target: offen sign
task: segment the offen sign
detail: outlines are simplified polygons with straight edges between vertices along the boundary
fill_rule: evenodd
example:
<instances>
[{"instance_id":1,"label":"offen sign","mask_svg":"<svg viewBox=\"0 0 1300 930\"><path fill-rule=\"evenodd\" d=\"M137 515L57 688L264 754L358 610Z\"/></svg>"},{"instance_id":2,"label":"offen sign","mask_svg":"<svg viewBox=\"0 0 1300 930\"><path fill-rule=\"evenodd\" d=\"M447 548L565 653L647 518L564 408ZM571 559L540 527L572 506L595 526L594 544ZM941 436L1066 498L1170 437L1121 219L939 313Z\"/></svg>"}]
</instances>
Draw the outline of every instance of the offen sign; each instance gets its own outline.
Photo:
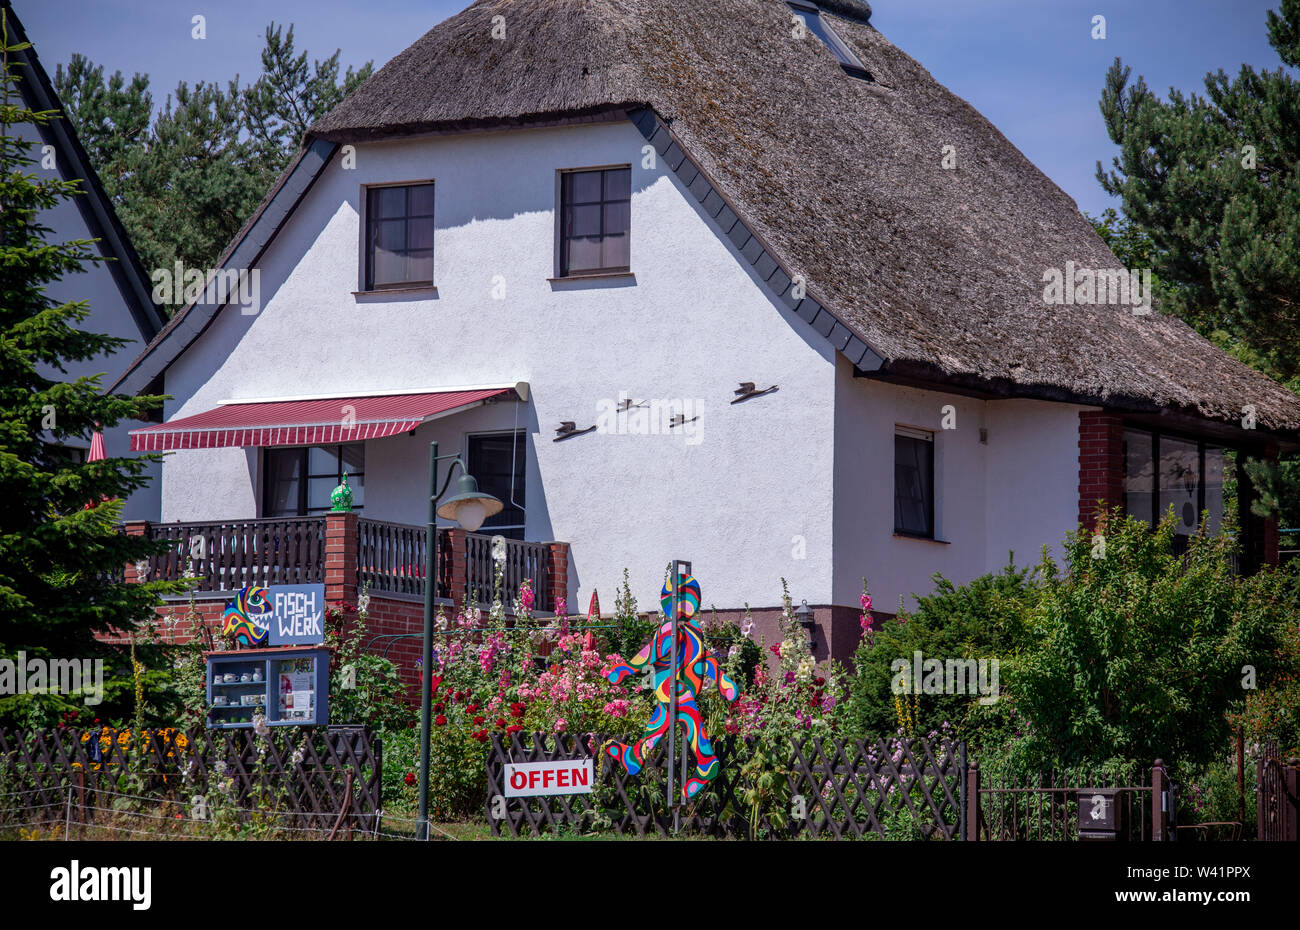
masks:
<instances>
[{"instance_id":1,"label":"offen sign","mask_svg":"<svg viewBox=\"0 0 1300 930\"><path fill-rule=\"evenodd\" d=\"M519 763L507 763L504 768L505 796L510 797L591 793L594 767L591 759Z\"/></svg>"}]
</instances>

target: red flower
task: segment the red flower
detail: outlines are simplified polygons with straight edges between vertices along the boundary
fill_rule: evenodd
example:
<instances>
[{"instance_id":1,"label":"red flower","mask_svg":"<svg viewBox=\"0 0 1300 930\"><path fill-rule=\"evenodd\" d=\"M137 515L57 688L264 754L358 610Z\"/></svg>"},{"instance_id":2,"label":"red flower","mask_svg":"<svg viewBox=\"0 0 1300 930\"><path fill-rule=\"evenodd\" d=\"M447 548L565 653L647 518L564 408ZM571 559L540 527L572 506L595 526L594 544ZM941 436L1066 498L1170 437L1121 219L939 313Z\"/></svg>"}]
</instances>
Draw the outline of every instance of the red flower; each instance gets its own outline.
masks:
<instances>
[{"instance_id":1,"label":"red flower","mask_svg":"<svg viewBox=\"0 0 1300 930\"><path fill-rule=\"evenodd\" d=\"M417 780L414 772L408 771L404 777L404 783L409 786L415 784Z\"/></svg>"},{"instance_id":2,"label":"red flower","mask_svg":"<svg viewBox=\"0 0 1300 930\"><path fill-rule=\"evenodd\" d=\"M445 710L445 706L444 702L438 702L433 705L435 712L441 713Z\"/></svg>"},{"instance_id":3,"label":"red flower","mask_svg":"<svg viewBox=\"0 0 1300 930\"><path fill-rule=\"evenodd\" d=\"M446 725L447 719L444 715L440 714L435 718L435 724L439 726Z\"/></svg>"},{"instance_id":4,"label":"red flower","mask_svg":"<svg viewBox=\"0 0 1300 930\"><path fill-rule=\"evenodd\" d=\"M506 728L506 733L513 733L518 732L523 729L521 725L515 724L516 725L511 725Z\"/></svg>"},{"instance_id":5,"label":"red flower","mask_svg":"<svg viewBox=\"0 0 1300 930\"><path fill-rule=\"evenodd\" d=\"M475 716L472 721L473 725L477 726L481 726L484 722L484 717L480 716Z\"/></svg>"},{"instance_id":6,"label":"red flower","mask_svg":"<svg viewBox=\"0 0 1300 930\"><path fill-rule=\"evenodd\" d=\"M471 703L466 707L467 712L472 714L477 712L479 709L478 703Z\"/></svg>"},{"instance_id":7,"label":"red flower","mask_svg":"<svg viewBox=\"0 0 1300 930\"><path fill-rule=\"evenodd\" d=\"M779 644L775 643L768 648L773 654L779 656L780 652Z\"/></svg>"},{"instance_id":8,"label":"red flower","mask_svg":"<svg viewBox=\"0 0 1300 930\"><path fill-rule=\"evenodd\" d=\"M518 718L522 718L526 709L525 704L516 702L511 704L510 709L511 716Z\"/></svg>"},{"instance_id":9,"label":"red flower","mask_svg":"<svg viewBox=\"0 0 1300 930\"><path fill-rule=\"evenodd\" d=\"M506 722L504 718L499 717L495 722L496 728L501 729L506 727Z\"/></svg>"},{"instance_id":10,"label":"red flower","mask_svg":"<svg viewBox=\"0 0 1300 930\"><path fill-rule=\"evenodd\" d=\"M488 734L486 729L475 731L471 734L472 738L476 739L477 741L484 742L488 740Z\"/></svg>"}]
</instances>

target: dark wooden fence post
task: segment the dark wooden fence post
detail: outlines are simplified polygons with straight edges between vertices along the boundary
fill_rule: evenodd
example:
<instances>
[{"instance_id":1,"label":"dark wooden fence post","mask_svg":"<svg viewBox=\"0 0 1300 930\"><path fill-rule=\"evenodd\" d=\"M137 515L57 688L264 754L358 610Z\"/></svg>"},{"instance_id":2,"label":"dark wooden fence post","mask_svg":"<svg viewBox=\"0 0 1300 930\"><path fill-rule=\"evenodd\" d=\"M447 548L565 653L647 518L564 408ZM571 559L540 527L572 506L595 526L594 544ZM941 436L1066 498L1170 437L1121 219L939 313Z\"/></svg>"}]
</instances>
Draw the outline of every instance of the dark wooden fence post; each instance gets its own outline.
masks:
<instances>
[{"instance_id":1,"label":"dark wooden fence post","mask_svg":"<svg viewBox=\"0 0 1300 930\"><path fill-rule=\"evenodd\" d=\"M1291 756L1287 761L1284 773L1285 796L1282 800L1284 809L1284 829L1282 833L1282 839L1293 842L1300 841L1300 759Z\"/></svg>"},{"instance_id":2,"label":"dark wooden fence post","mask_svg":"<svg viewBox=\"0 0 1300 930\"><path fill-rule=\"evenodd\" d=\"M978 760L970 764L966 772L964 826L965 832L963 840L977 841L979 836L979 811L980 773Z\"/></svg>"},{"instance_id":3,"label":"dark wooden fence post","mask_svg":"<svg viewBox=\"0 0 1300 930\"><path fill-rule=\"evenodd\" d=\"M1164 800L1167 781L1164 770L1164 762L1157 757L1153 766L1151 774L1152 809L1152 829L1151 840L1155 842L1165 841L1165 823L1166 813L1164 809Z\"/></svg>"}]
</instances>

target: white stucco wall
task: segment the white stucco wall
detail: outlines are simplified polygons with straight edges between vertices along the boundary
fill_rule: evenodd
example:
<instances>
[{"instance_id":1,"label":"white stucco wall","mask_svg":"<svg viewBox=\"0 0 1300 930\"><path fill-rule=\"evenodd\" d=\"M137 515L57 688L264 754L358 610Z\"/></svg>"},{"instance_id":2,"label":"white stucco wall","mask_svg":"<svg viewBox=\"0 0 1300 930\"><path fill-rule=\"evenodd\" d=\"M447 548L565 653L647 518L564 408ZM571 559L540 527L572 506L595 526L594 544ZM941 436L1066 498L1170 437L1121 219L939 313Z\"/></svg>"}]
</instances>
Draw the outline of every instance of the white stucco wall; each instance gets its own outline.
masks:
<instances>
[{"instance_id":1,"label":"white stucco wall","mask_svg":"<svg viewBox=\"0 0 1300 930\"><path fill-rule=\"evenodd\" d=\"M1011 552L1018 567L1037 565L1043 545L1048 545L1050 556L1060 564L1066 534L1077 528L1079 495L1078 432L1080 411L1098 408L1023 399L987 401L986 412L988 465L985 474L988 515L986 522L986 557L990 570L997 570L1006 564Z\"/></svg>"},{"instance_id":2,"label":"white stucco wall","mask_svg":"<svg viewBox=\"0 0 1300 930\"><path fill-rule=\"evenodd\" d=\"M355 171L331 162L261 263L261 312L248 316L230 307L167 372L168 419L198 413L226 399L427 389L528 381L530 401L516 412L528 432L527 537L572 543L571 606L584 608L594 586L610 608L625 565L643 608L656 602L663 566L673 557L690 559L702 583L704 601L721 609L778 602L782 575L797 596L824 603L830 598L835 361L832 351L807 325L770 301L661 162L655 171L641 168L643 139L630 122L502 133L480 133L358 146ZM554 285L556 171L624 163L632 164L631 266L636 280ZM357 297L361 184L435 179L435 295ZM433 422L409 436L371 442L367 447L366 515L412 523L424 520L429 438L460 449L465 432L513 427L516 405L502 403ZM163 472L163 520L192 520L250 516L257 512L256 458L232 449L173 454ZM601 400L616 401L621 392L642 399L681 399L697 405L697 444L676 435L591 434L553 443L561 419L593 426ZM731 407L732 391L741 380L781 386L778 392ZM791 560L793 536L804 536L809 558ZM491 297L496 275L504 277L505 300Z\"/></svg>"},{"instance_id":3,"label":"white stucco wall","mask_svg":"<svg viewBox=\"0 0 1300 930\"><path fill-rule=\"evenodd\" d=\"M69 275L48 285L44 291L56 303L88 301L88 316L75 326L83 331L108 335L128 340L127 344L114 353L101 355L88 360L66 362L62 373L49 366L41 366L42 373L53 378L68 380L99 374L101 388L108 388L144 347L134 319L105 262L85 262L82 273ZM42 214L39 221L53 231L45 237L49 243L93 238L76 202L68 198ZM124 504L123 519L157 519L160 507L160 467L153 463L149 468L150 484L132 495ZM19 124L19 136L35 144L28 154L37 161L29 169L39 177L63 180L56 162L53 168L44 167L41 147L45 144L34 125ZM107 454L111 457L132 457L128 430L146 425L132 421L104 431ZM100 242L88 247L102 257L108 257L108 249ZM88 449L89 441L69 444Z\"/></svg>"},{"instance_id":4,"label":"white stucco wall","mask_svg":"<svg viewBox=\"0 0 1300 930\"><path fill-rule=\"evenodd\" d=\"M876 610L896 612L902 599L909 608L915 605L914 595L932 592L935 572L958 584L1006 565L1008 551L1014 550L1018 566L1036 562L1042 545L1049 544L1059 555L1060 543L1077 518L1077 406L1029 400L985 400L852 378L852 367L842 359L837 371L836 444L835 450L834 603L856 606L866 576ZM935 540L894 535L894 434L898 425L934 431ZM945 406L953 407L953 428L944 429ZM980 427L987 428L988 444L980 443Z\"/></svg>"}]
</instances>

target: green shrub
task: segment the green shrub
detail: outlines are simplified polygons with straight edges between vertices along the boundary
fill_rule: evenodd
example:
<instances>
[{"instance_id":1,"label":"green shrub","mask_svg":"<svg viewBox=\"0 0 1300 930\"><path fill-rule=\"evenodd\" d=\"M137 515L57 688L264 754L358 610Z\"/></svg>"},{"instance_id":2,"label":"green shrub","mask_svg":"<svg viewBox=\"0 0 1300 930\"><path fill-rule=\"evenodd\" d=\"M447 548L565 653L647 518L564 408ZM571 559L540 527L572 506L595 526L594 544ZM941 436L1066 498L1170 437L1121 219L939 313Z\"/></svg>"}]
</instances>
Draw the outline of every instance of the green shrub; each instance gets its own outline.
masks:
<instances>
[{"instance_id":1,"label":"green shrub","mask_svg":"<svg viewBox=\"0 0 1300 930\"><path fill-rule=\"evenodd\" d=\"M1037 594L1033 571L1008 565L1001 573L982 576L961 587L935 574L936 593L920 596L915 611L900 610L898 616L862 639L856 654L846 714L847 734L870 740L893 734L900 726L917 736L940 729L945 721L954 725L957 739L980 740L985 730L1002 728L999 719L977 704L978 694L894 694L895 675L890 664L901 659L911 665L915 651L939 660L994 659L1005 662L1018 642L1023 641L1026 614Z\"/></svg>"},{"instance_id":2,"label":"green shrub","mask_svg":"<svg viewBox=\"0 0 1300 930\"><path fill-rule=\"evenodd\" d=\"M1172 512L1155 531L1115 509L1101 521L1096 537L1079 530L1067 537L1065 575L1044 555L1041 594L1031 610L1025 647L1004 675L1016 709L1024 718L1025 751L1043 767L1120 760L1150 761L1158 757L1188 765L1210 762L1228 745L1230 729L1227 713L1244 705L1243 666L1254 666L1262 681L1273 676L1283 628L1295 622L1297 605L1284 597L1286 582L1277 572L1264 571L1250 578L1235 578L1230 567L1234 544L1232 533L1193 536L1185 555L1175 556L1171 548L1174 527Z\"/></svg>"}]
</instances>

